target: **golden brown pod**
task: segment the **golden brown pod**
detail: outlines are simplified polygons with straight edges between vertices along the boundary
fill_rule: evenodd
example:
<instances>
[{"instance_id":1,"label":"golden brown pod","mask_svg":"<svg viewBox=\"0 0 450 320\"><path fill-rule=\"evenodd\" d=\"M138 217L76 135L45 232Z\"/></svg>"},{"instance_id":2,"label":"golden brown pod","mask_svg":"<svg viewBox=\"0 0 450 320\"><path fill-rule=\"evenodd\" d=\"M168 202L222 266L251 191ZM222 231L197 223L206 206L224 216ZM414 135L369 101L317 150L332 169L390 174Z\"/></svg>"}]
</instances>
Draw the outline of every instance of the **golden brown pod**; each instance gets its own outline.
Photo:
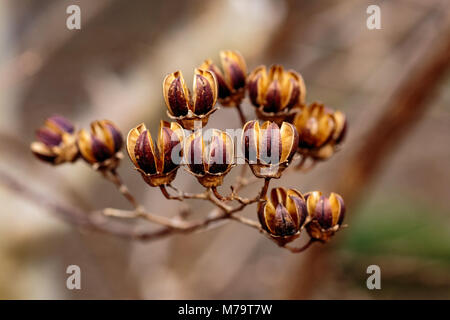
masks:
<instances>
[{"instance_id":1,"label":"golden brown pod","mask_svg":"<svg viewBox=\"0 0 450 320\"><path fill-rule=\"evenodd\" d=\"M234 164L234 144L232 139L229 134L220 130L212 129L210 139L205 139L200 131L196 131L186 138L184 155L188 170L192 174L197 177L198 181L205 187L216 187L222 184L224 176L230 171Z\"/></svg>"},{"instance_id":2,"label":"golden brown pod","mask_svg":"<svg viewBox=\"0 0 450 320\"><path fill-rule=\"evenodd\" d=\"M266 230L273 238L279 238L285 243L294 240L299 234L307 218L307 212L305 199L301 193L295 189L274 188L271 190L270 199L260 203L258 207L258 214L259 220L264 230Z\"/></svg>"},{"instance_id":3,"label":"golden brown pod","mask_svg":"<svg viewBox=\"0 0 450 320\"><path fill-rule=\"evenodd\" d=\"M30 148L34 155L41 160L56 165L68 162L73 162L79 157L79 150L76 141L75 128L73 124L64 117L55 115L47 119L42 127L36 131L36 135L37 141L32 142Z\"/></svg>"},{"instance_id":4,"label":"golden brown pod","mask_svg":"<svg viewBox=\"0 0 450 320\"><path fill-rule=\"evenodd\" d=\"M298 142L298 134L295 128L292 124L285 122L279 127L275 122L265 121L261 127L256 119L248 122L244 125L241 142L244 150L245 159L255 176L263 178L279 178L284 170L290 163L297 150Z\"/></svg>"},{"instance_id":5,"label":"golden brown pod","mask_svg":"<svg viewBox=\"0 0 450 320\"><path fill-rule=\"evenodd\" d=\"M320 191L316 191L305 194L305 196L309 222L306 224L306 228L311 238L325 242L326 242L339 230L342 225L345 214L345 205L341 196L335 193L331 193L329 197L324 196Z\"/></svg>"},{"instance_id":6,"label":"golden brown pod","mask_svg":"<svg viewBox=\"0 0 450 320\"><path fill-rule=\"evenodd\" d=\"M251 102L256 108L257 117L261 119L273 121L280 125L282 121L288 121L292 119L292 114L291 110L296 107L303 105L305 101L306 91L305 85L302 76L296 72L292 70L285 71L281 65L274 65L270 67L268 74L266 66L259 66L248 76L248 89Z\"/></svg>"},{"instance_id":7,"label":"golden brown pod","mask_svg":"<svg viewBox=\"0 0 450 320\"><path fill-rule=\"evenodd\" d=\"M182 162L182 146L184 139L184 130L177 122L171 122L161 121L158 133L157 144L156 149L150 133L143 123L130 130L127 137L127 149L129 157L134 164L137 171L140 172L145 182L154 187L171 183L175 178L177 170Z\"/></svg>"},{"instance_id":8,"label":"golden brown pod","mask_svg":"<svg viewBox=\"0 0 450 320\"><path fill-rule=\"evenodd\" d=\"M119 159L121 158L120 149L122 148L123 142L122 133L115 124L108 120L102 120L98 121L91 122L91 130L90 134L87 130L82 129L78 134L78 145L81 155L85 161L97 168L114 169L118 164Z\"/></svg>"},{"instance_id":9,"label":"golden brown pod","mask_svg":"<svg viewBox=\"0 0 450 320\"><path fill-rule=\"evenodd\" d=\"M227 50L220 52L220 57L222 68L222 70L213 63L211 59L207 59L200 67L200 69L208 70L214 73L218 84L218 98L220 103L224 106L235 106L240 104L245 94L245 90L247 73L247 67L244 59L240 53L236 51Z\"/></svg>"},{"instance_id":10,"label":"golden brown pod","mask_svg":"<svg viewBox=\"0 0 450 320\"><path fill-rule=\"evenodd\" d=\"M304 156L310 157L316 160L325 160L332 156L336 150L338 145L343 141L347 128L347 123L345 115L340 111L333 111L327 108L321 103L315 102L310 105L299 108L293 122L299 134L299 148L298 152Z\"/></svg>"},{"instance_id":11,"label":"golden brown pod","mask_svg":"<svg viewBox=\"0 0 450 320\"><path fill-rule=\"evenodd\" d=\"M202 127L206 125L211 114L218 109L215 106L217 99L217 81L213 73L209 71L200 69L194 69L193 94L191 95L187 87L181 71L177 71L166 76L163 82L163 94L168 110L168 116L181 124L186 129L192 130L196 127Z\"/></svg>"}]
</instances>

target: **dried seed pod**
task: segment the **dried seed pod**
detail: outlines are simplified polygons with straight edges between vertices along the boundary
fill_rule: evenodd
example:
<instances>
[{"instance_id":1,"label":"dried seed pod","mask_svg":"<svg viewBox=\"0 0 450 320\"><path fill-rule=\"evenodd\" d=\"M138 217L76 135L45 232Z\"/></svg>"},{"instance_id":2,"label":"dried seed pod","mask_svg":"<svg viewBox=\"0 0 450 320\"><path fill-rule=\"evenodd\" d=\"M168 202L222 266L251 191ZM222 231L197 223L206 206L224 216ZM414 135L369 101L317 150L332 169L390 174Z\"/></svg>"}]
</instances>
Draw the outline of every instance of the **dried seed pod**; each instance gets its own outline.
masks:
<instances>
[{"instance_id":1,"label":"dried seed pod","mask_svg":"<svg viewBox=\"0 0 450 320\"><path fill-rule=\"evenodd\" d=\"M209 116L218 109L215 106L217 99L217 81L213 73L209 71L200 69L195 69L194 73L193 88L193 94L191 95L187 87L181 71L177 71L166 76L163 82L163 94L168 110L168 116L181 124L185 128L190 130L194 129L197 121L202 127L207 124Z\"/></svg>"},{"instance_id":2,"label":"dried seed pod","mask_svg":"<svg viewBox=\"0 0 450 320\"><path fill-rule=\"evenodd\" d=\"M248 89L251 102L257 108L256 112L259 119L274 121L279 125L283 121L290 121L293 115L291 111L294 108L303 105L305 101L306 91L305 85L302 76L296 72L292 70L285 71L281 65L272 65L268 74L265 66L258 66L248 77Z\"/></svg>"},{"instance_id":3,"label":"dried seed pod","mask_svg":"<svg viewBox=\"0 0 450 320\"><path fill-rule=\"evenodd\" d=\"M258 214L259 220L264 230L265 230L274 238L275 238L284 244L293 240L298 236L307 218L307 212L305 199L301 193L294 189L274 188L271 190L270 199L260 203L258 207Z\"/></svg>"},{"instance_id":4,"label":"dried seed pod","mask_svg":"<svg viewBox=\"0 0 450 320\"><path fill-rule=\"evenodd\" d=\"M150 133L143 123L130 130L127 137L127 149L129 157L134 164L137 171L140 172L143 178L150 186L154 187L171 183L175 178L178 169L182 161L182 146L184 139L184 130L177 122L171 122L161 121L158 133L157 144L156 149Z\"/></svg>"},{"instance_id":5,"label":"dried seed pod","mask_svg":"<svg viewBox=\"0 0 450 320\"><path fill-rule=\"evenodd\" d=\"M293 123L299 133L299 148L298 152L304 156L309 156L316 160L325 160L332 156L336 150L336 148L342 141L346 133L347 123L345 115L339 111L332 111L320 103L315 102L310 105L299 109L293 121Z\"/></svg>"},{"instance_id":6,"label":"dried seed pod","mask_svg":"<svg viewBox=\"0 0 450 320\"><path fill-rule=\"evenodd\" d=\"M64 117L55 115L47 119L42 127L36 131L36 137L38 141L32 142L30 147L33 154L41 160L48 162L55 165L61 164L65 162L73 162L79 157L79 150L76 141L75 128L71 122Z\"/></svg>"},{"instance_id":7,"label":"dried seed pod","mask_svg":"<svg viewBox=\"0 0 450 320\"><path fill-rule=\"evenodd\" d=\"M265 121L261 127L256 119L248 122L244 125L241 142L244 149L245 158L255 176L262 178L279 178L285 168L289 165L292 158L297 150L298 142L298 134L295 128L292 124L285 122L279 127L275 122Z\"/></svg>"},{"instance_id":8,"label":"dried seed pod","mask_svg":"<svg viewBox=\"0 0 450 320\"><path fill-rule=\"evenodd\" d=\"M121 157L120 150L122 148L123 142L122 134L120 130L115 124L108 120L102 120L98 121L91 122L91 130L90 134L87 130L82 129L78 134L78 145L81 155L85 161L92 165L97 169L105 169L110 170L116 168Z\"/></svg>"},{"instance_id":9,"label":"dried seed pod","mask_svg":"<svg viewBox=\"0 0 450 320\"><path fill-rule=\"evenodd\" d=\"M186 138L184 155L188 170L192 174L197 177L198 180L205 188L221 186L224 176L230 171L234 164L234 144L230 135L223 131L216 129L212 129L212 133L210 139L205 139L200 131L196 131Z\"/></svg>"},{"instance_id":10,"label":"dried seed pod","mask_svg":"<svg viewBox=\"0 0 450 320\"><path fill-rule=\"evenodd\" d=\"M342 225L345 213L345 207L344 202L341 196L335 193L331 193L329 197L325 197L319 190L305 194L309 222L306 224L306 228L311 238L325 242L327 242Z\"/></svg>"},{"instance_id":11,"label":"dried seed pod","mask_svg":"<svg viewBox=\"0 0 450 320\"><path fill-rule=\"evenodd\" d=\"M224 106L235 106L240 104L245 94L245 89L247 73L247 67L244 59L240 53L236 51L227 50L220 52L220 56L223 72L209 59L205 60L200 69L208 70L214 73L218 84L218 94L219 102Z\"/></svg>"}]
</instances>

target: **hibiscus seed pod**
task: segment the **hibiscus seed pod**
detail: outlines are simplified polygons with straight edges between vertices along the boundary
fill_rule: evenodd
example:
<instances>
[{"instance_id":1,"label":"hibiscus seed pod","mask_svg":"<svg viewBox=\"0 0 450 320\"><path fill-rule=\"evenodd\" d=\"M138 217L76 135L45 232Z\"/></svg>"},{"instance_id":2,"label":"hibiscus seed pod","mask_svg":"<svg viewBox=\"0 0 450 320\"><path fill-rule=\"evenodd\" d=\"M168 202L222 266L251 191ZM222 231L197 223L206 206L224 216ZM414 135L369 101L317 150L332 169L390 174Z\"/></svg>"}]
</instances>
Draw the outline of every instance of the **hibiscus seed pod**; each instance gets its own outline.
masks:
<instances>
[{"instance_id":1,"label":"hibiscus seed pod","mask_svg":"<svg viewBox=\"0 0 450 320\"><path fill-rule=\"evenodd\" d=\"M244 59L240 53L236 51L227 50L220 52L220 56L223 72L213 63L211 59L207 59L199 68L213 72L217 80L218 86L218 96L220 103L224 106L236 106L241 102L245 94L245 90L247 73L247 67Z\"/></svg>"},{"instance_id":2,"label":"hibiscus seed pod","mask_svg":"<svg viewBox=\"0 0 450 320\"><path fill-rule=\"evenodd\" d=\"M285 120L289 121L292 116L290 110L303 105L305 100L306 92L304 81L300 74L292 70L285 71L281 65L274 65L270 67L268 74L266 66L259 66L248 76L248 89L251 102L256 107L257 114L260 119L274 121L278 124Z\"/></svg>"},{"instance_id":3,"label":"hibiscus seed pod","mask_svg":"<svg viewBox=\"0 0 450 320\"><path fill-rule=\"evenodd\" d=\"M186 138L185 149L184 153L187 166L190 173L197 177L198 181L205 187L216 187L221 185L224 177L231 169L234 164L234 144L232 138L225 132L217 129L213 129L210 139L204 139L200 131L196 131Z\"/></svg>"},{"instance_id":4,"label":"hibiscus seed pod","mask_svg":"<svg viewBox=\"0 0 450 320\"><path fill-rule=\"evenodd\" d=\"M66 162L73 162L78 158L79 154L78 146L76 142L75 129L74 125L64 117L55 115L46 120L43 127L39 128L36 132L37 141L33 142L30 147L34 155L41 160L57 165Z\"/></svg>"},{"instance_id":5,"label":"hibiscus seed pod","mask_svg":"<svg viewBox=\"0 0 450 320\"><path fill-rule=\"evenodd\" d=\"M81 129L78 135L78 145L81 155L86 162L99 168L109 169L113 169L118 166L118 161L120 157L119 153L123 143L122 133L115 124L108 120L102 120L98 121L91 122L91 130L90 134L87 130Z\"/></svg>"},{"instance_id":6,"label":"hibiscus seed pod","mask_svg":"<svg viewBox=\"0 0 450 320\"><path fill-rule=\"evenodd\" d=\"M253 172L257 177L272 178L279 178L283 170L288 166L298 148L298 133L293 125L283 121L280 128L276 123L267 121L260 126L257 120L248 121L244 126L241 140L246 161L250 166Z\"/></svg>"},{"instance_id":7,"label":"hibiscus seed pod","mask_svg":"<svg viewBox=\"0 0 450 320\"><path fill-rule=\"evenodd\" d=\"M209 116L216 110L215 106L217 98L217 81L213 73L209 71L200 69L194 69L193 94L191 95L187 87L181 71L177 71L166 76L163 82L163 94L168 110L169 117L177 121L185 128L190 130L194 129L197 121L201 127L207 124Z\"/></svg>"},{"instance_id":8,"label":"hibiscus seed pod","mask_svg":"<svg viewBox=\"0 0 450 320\"><path fill-rule=\"evenodd\" d=\"M307 213L305 200L302 194L298 191L294 189L277 188L273 188L270 194L270 198L259 204L258 211L258 217L263 229L267 231L272 237L283 237L290 241L294 239L294 236L298 234L306 221Z\"/></svg>"},{"instance_id":9,"label":"hibiscus seed pod","mask_svg":"<svg viewBox=\"0 0 450 320\"><path fill-rule=\"evenodd\" d=\"M130 130L127 137L127 149L129 157L135 166L136 170L140 172L144 180L152 187L164 185L171 183L175 178L177 170L182 162L182 146L184 139L184 130L178 123L174 122L170 123L165 121L161 121L158 133L157 144L156 149L150 133L143 123Z\"/></svg>"},{"instance_id":10,"label":"hibiscus seed pod","mask_svg":"<svg viewBox=\"0 0 450 320\"><path fill-rule=\"evenodd\" d=\"M335 193L331 193L329 197L324 196L320 191L315 191L306 194L305 197L309 220L308 224L305 226L311 238L325 242L328 241L341 226L345 215L345 207L344 202L341 196Z\"/></svg>"}]
</instances>

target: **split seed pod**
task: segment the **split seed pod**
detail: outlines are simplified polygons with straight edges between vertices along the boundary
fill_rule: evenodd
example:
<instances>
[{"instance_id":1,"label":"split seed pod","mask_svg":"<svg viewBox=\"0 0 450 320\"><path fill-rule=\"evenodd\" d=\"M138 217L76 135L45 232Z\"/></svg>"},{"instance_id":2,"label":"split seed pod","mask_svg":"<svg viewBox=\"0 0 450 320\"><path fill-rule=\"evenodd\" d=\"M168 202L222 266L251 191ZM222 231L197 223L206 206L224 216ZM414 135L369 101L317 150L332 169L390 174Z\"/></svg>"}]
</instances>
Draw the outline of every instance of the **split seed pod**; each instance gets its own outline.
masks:
<instances>
[{"instance_id":1,"label":"split seed pod","mask_svg":"<svg viewBox=\"0 0 450 320\"><path fill-rule=\"evenodd\" d=\"M298 73L292 70L285 71L281 65L272 65L268 74L265 66L259 66L248 76L248 89L251 102L256 108L257 115L259 119L274 121L279 124L283 121L290 121L293 116L291 110L296 107L303 105L305 101L306 91L305 85L302 76Z\"/></svg>"},{"instance_id":2,"label":"split seed pod","mask_svg":"<svg viewBox=\"0 0 450 320\"><path fill-rule=\"evenodd\" d=\"M234 164L234 145L233 140L230 135L223 131L216 129L212 129L212 133L210 138L205 141L200 130L193 133L186 139L184 155L187 166L190 173L197 177L198 180L205 188L221 186L224 176L230 171Z\"/></svg>"},{"instance_id":3,"label":"split seed pod","mask_svg":"<svg viewBox=\"0 0 450 320\"><path fill-rule=\"evenodd\" d=\"M305 196L308 213L309 221L306 225L306 228L311 238L325 242L326 242L339 230L342 225L345 213L345 207L344 202L341 196L335 193L331 193L329 197L325 197L320 191L316 191L305 194Z\"/></svg>"},{"instance_id":4,"label":"split seed pod","mask_svg":"<svg viewBox=\"0 0 450 320\"><path fill-rule=\"evenodd\" d=\"M298 142L298 134L296 129L291 123L283 122L280 128L276 123L267 121L260 126L258 120L253 120L248 122L244 125L241 142L244 149L245 158L255 176L262 178L280 178L283 171L290 163L297 150Z\"/></svg>"},{"instance_id":5,"label":"split seed pod","mask_svg":"<svg viewBox=\"0 0 450 320\"><path fill-rule=\"evenodd\" d=\"M280 243L284 244L293 240L298 236L307 218L307 212L305 199L301 193L295 189L273 188L270 195L270 199L260 203L258 209L258 214L259 220L264 230L266 230L273 238L277 239Z\"/></svg>"},{"instance_id":6,"label":"split seed pod","mask_svg":"<svg viewBox=\"0 0 450 320\"><path fill-rule=\"evenodd\" d=\"M95 121L91 123L91 130L90 134L87 130L83 129L78 133L78 146L83 159L97 169L103 169L110 170L116 168L122 156L120 149L122 148L123 142L122 133L115 124L108 120L102 120L100 121Z\"/></svg>"},{"instance_id":7,"label":"split seed pod","mask_svg":"<svg viewBox=\"0 0 450 320\"><path fill-rule=\"evenodd\" d=\"M36 137L38 141L33 142L30 147L33 154L41 160L57 165L66 162L73 162L78 158L79 154L78 145L77 147L75 132L75 128L71 122L62 116L52 116L45 121L44 125L36 131Z\"/></svg>"},{"instance_id":8,"label":"split seed pod","mask_svg":"<svg viewBox=\"0 0 450 320\"><path fill-rule=\"evenodd\" d=\"M171 183L175 179L177 171L182 161L182 146L184 138L184 130L177 122L171 122L161 121L158 133L157 144L156 149L150 133L143 123L130 130L127 137L127 149L130 159L134 163L136 171L140 172L145 182L154 187Z\"/></svg>"},{"instance_id":9,"label":"split seed pod","mask_svg":"<svg viewBox=\"0 0 450 320\"><path fill-rule=\"evenodd\" d=\"M208 70L214 73L218 84L218 94L219 102L224 106L235 106L241 103L242 99L244 98L247 73L247 67L244 59L240 53L236 51L226 50L228 51L221 51L220 56L223 72L208 58L200 67L200 69Z\"/></svg>"},{"instance_id":10,"label":"split seed pod","mask_svg":"<svg viewBox=\"0 0 450 320\"><path fill-rule=\"evenodd\" d=\"M332 156L336 150L338 145L343 141L347 128L347 123L345 115L340 111L332 111L320 103L315 102L310 105L299 109L293 121L294 124L299 134L299 153L305 156L309 156L316 160L325 160Z\"/></svg>"},{"instance_id":11,"label":"split seed pod","mask_svg":"<svg viewBox=\"0 0 450 320\"><path fill-rule=\"evenodd\" d=\"M206 125L211 114L217 110L215 106L217 99L218 88L217 87L217 81L213 73L209 71L200 69L195 69L194 73L193 88L193 92L192 97L187 87L184 78L180 70L166 76L163 82L163 94L168 110L168 116L181 124L186 129L193 130L197 121L201 127Z\"/></svg>"}]
</instances>

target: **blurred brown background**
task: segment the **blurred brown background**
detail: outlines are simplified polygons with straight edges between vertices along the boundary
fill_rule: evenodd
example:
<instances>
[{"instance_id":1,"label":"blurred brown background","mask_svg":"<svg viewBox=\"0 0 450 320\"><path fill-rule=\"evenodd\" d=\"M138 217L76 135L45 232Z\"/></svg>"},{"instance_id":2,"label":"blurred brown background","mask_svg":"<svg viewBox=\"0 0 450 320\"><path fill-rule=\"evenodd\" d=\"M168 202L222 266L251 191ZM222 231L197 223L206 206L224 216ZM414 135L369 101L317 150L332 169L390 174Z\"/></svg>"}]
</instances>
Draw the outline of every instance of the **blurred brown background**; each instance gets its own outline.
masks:
<instances>
[{"instance_id":1,"label":"blurred brown background","mask_svg":"<svg viewBox=\"0 0 450 320\"><path fill-rule=\"evenodd\" d=\"M330 244L317 246L303 254L295 255L283 250L247 227L233 223L207 233L177 236L147 243L130 241L82 230L62 221L58 216L11 190L0 179L0 298L42 299L121 298L167 299L224 298L244 299L333 298L347 299L450 298L450 148L450 81L445 52L440 49L449 39L450 11L448 1L430 0L361 1L253 0L205 1L34 0L0 1L0 169L36 190L86 210L110 207L128 208L128 204L117 195L113 186L103 181L82 162L53 168L35 160L28 148L36 129L46 117L56 113L70 118L85 128L92 119L107 118L117 123L125 133L141 121L156 128L160 118L167 119L160 85L165 74L181 68L189 80L195 67L209 56L217 62L220 49L237 49L245 56L250 70L261 64L281 63L302 73L307 87L307 101L319 100L348 114L350 131L341 151L328 161L306 174L292 174L271 184L297 187L302 191L318 190L342 192L349 203L347 219L350 228L338 233ZM148 187L133 170L127 158L119 170L131 189L150 211L173 215L182 207L179 202L165 200L158 191ZM212 116L209 127L232 128L240 126L235 111L226 109ZM82 274L82 290L66 290L66 267L71 264L80 265ZM368 290L366 268L373 263L381 267L382 290ZM66 9L72 3L81 7L81 30L67 30ZM381 30L366 29L367 7L372 4L381 6ZM201 190L195 180L182 171L174 184L186 190ZM395 111L395 97L409 95L412 116ZM416 78L429 64L432 78ZM246 100L244 110L248 117L254 117L253 109ZM210 208L200 202L196 215L201 216ZM244 212L246 216L256 218L253 205ZM392 112L393 126L382 125ZM239 171L235 169L227 179L228 185ZM440 58L442 63L434 67L433 61ZM135 228L144 228L141 221Z\"/></svg>"}]
</instances>

